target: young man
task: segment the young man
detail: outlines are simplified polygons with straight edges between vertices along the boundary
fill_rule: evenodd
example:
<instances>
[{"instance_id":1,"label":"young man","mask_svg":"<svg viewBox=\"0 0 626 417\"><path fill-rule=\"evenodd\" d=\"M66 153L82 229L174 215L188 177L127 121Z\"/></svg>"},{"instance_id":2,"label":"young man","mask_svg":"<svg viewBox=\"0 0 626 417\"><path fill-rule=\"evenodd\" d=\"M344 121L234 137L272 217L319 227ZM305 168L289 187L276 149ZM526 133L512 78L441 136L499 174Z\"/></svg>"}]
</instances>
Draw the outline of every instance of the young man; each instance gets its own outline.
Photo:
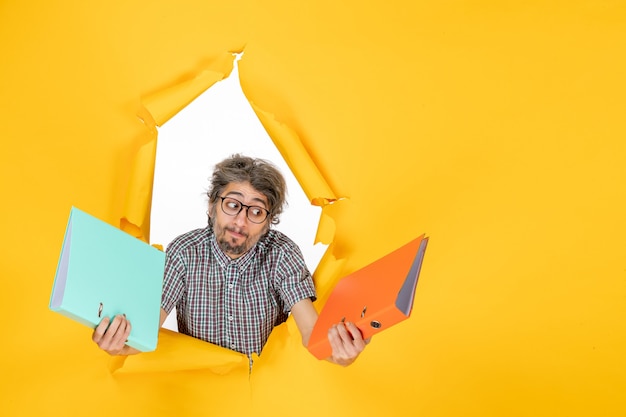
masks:
<instances>
[{"instance_id":1,"label":"young man","mask_svg":"<svg viewBox=\"0 0 626 417\"><path fill-rule=\"evenodd\" d=\"M306 346L318 316L312 302L316 299L312 278L298 246L282 233L269 227L278 223L285 203L286 183L280 172L270 162L238 155L234 155L216 165L208 193L208 226L179 236L167 248L160 321L161 326L171 310L176 307L179 332L246 354L260 353L274 327L284 322L291 311L302 337L302 343ZM329 329L328 336L333 352L328 361L345 366L351 364L363 350L366 344L354 323L338 323ZM139 352L125 345L132 326L122 314L111 320L105 317L93 333L93 340L102 349L113 355L127 355Z\"/></svg>"}]
</instances>

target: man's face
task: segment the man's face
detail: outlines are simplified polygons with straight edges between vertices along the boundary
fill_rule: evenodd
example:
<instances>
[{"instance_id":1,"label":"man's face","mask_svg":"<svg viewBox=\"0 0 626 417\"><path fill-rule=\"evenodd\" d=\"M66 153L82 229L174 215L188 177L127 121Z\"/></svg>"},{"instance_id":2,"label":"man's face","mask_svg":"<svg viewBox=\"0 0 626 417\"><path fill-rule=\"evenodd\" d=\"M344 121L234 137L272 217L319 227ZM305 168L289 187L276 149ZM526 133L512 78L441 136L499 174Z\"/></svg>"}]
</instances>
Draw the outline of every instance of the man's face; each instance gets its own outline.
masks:
<instances>
[{"instance_id":1,"label":"man's face","mask_svg":"<svg viewBox=\"0 0 626 417\"><path fill-rule=\"evenodd\" d=\"M269 217L259 224L250 221L247 216L247 208L243 207L241 211L236 215L232 216L226 214L222 209L222 199L219 197L215 203L209 205L209 212L213 222L213 229L218 243L220 247L230 258L235 259L241 256L256 244L260 238L269 228ZM229 197L237 200L241 203L248 206L257 206L269 210L267 199L263 194L259 192L247 182L241 183L230 183L222 192L220 197Z\"/></svg>"}]
</instances>

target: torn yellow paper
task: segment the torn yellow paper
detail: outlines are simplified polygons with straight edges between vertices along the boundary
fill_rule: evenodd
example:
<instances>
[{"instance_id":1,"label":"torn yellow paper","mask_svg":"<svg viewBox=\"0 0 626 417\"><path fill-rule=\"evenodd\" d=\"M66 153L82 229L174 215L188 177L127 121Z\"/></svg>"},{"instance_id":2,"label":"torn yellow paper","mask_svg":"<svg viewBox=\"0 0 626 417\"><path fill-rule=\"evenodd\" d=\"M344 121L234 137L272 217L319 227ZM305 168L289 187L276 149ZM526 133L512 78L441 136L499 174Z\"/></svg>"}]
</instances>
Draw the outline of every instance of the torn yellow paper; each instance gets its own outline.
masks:
<instances>
[{"instance_id":1,"label":"torn yellow paper","mask_svg":"<svg viewBox=\"0 0 626 417\"><path fill-rule=\"evenodd\" d=\"M122 364L116 368L116 373L143 373L189 371L199 371L208 370L217 374L225 374L236 368L249 369L249 360L245 355L166 329L161 329L159 333L159 341L157 350L148 353L128 356Z\"/></svg>"},{"instance_id":2,"label":"torn yellow paper","mask_svg":"<svg viewBox=\"0 0 626 417\"><path fill-rule=\"evenodd\" d=\"M225 52L219 56L219 58L212 62L209 68L204 69L195 74L190 78L183 81L177 80L176 83L168 87L146 95L142 97L142 101L147 110L151 113L157 125L160 126L173 116L216 82L228 77L233 68L233 64L235 57L235 53Z\"/></svg>"},{"instance_id":3,"label":"torn yellow paper","mask_svg":"<svg viewBox=\"0 0 626 417\"><path fill-rule=\"evenodd\" d=\"M251 102L252 107L293 173L300 183L305 193L309 198L312 204L319 205L323 205L330 201L334 201L336 198L334 193L315 165L302 143L301 139L293 129L277 120L274 115L263 110Z\"/></svg>"}]
</instances>

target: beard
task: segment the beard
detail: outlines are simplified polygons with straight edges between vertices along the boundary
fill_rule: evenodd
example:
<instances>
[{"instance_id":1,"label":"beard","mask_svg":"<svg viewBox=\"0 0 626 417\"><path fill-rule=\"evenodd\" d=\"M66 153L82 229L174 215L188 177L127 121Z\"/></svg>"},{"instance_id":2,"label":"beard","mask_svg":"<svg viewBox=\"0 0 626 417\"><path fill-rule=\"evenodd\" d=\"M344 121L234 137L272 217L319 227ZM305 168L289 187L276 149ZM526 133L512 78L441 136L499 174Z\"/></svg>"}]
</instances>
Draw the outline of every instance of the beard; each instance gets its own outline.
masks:
<instances>
[{"instance_id":1,"label":"beard","mask_svg":"<svg viewBox=\"0 0 626 417\"><path fill-rule=\"evenodd\" d=\"M233 227L226 226L222 229L216 230L217 242L222 251L230 255L234 255L238 256L246 252L249 248L247 244L249 235ZM243 234L245 238L241 244L236 244L236 240L234 238L230 239L227 238L225 232L228 230Z\"/></svg>"}]
</instances>

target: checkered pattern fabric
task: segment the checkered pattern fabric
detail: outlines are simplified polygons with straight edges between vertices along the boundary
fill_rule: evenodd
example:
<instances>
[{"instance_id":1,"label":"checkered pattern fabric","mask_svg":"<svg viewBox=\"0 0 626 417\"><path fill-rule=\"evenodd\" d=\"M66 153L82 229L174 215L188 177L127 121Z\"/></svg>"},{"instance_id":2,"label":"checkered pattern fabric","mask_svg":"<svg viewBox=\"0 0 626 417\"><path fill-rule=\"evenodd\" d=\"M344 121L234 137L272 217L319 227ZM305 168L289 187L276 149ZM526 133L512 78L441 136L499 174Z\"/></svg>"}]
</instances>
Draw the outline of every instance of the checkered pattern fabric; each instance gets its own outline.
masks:
<instances>
[{"instance_id":1,"label":"checkered pattern fabric","mask_svg":"<svg viewBox=\"0 0 626 417\"><path fill-rule=\"evenodd\" d=\"M249 355L254 352L259 355L273 328L286 320L291 307L297 302L306 298L315 299L315 290L311 275L306 266L301 252L297 245L281 232L272 229L249 251L233 261L221 251L210 227L189 232L176 238L167 248L162 300L162 308L169 313L176 306L179 332Z\"/></svg>"}]
</instances>

